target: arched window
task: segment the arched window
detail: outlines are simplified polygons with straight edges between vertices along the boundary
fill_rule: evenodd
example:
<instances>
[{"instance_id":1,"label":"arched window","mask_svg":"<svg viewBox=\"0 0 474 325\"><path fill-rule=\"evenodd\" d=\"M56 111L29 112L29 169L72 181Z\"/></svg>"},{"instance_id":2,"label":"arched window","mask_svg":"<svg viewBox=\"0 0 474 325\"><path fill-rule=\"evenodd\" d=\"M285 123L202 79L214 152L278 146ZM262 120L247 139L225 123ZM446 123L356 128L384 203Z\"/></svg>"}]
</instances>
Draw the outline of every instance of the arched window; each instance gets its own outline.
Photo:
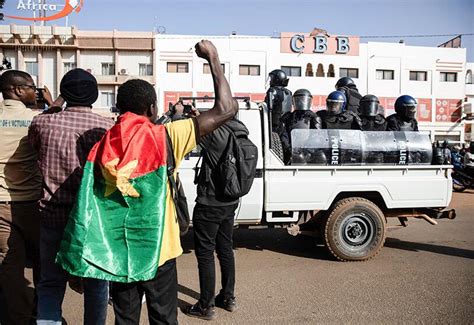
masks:
<instances>
[{"instance_id":1,"label":"arched window","mask_svg":"<svg viewBox=\"0 0 474 325\"><path fill-rule=\"evenodd\" d=\"M319 64L318 65L316 73L316 77L324 77L324 75L325 75L323 66L321 63Z\"/></svg>"},{"instance_id":2,"label":"arched window","mask_svg":"<svg viewBox=\"0 0 474 325\"><path fill-rule=\"evenodd\" d=\"M465 83L468 84L473 84L473 77L472 72L471 70L467 70Z\"/></svg>"},{"instance_id":3,"label":"arched window","mask_svg":"<svg viewBox=\"0 0 474 325\"><path fill-rule=\"evenodd\" d=\"M334 66L333 64L330 64L328 69L327 76L327 77L331 77L331 78L335 77Z\"/></svg>"},{"instance_id":4,"label":"arched window","mask_svg":"<svg viewBox=\"0 0 474 325\"><path fill-rule=\"evenodd\" d=\"M306 71L305 76L309 77L313 77L314 75L312 65L311 63L308 63L306 69Z\"/></svg>"}]
</instances>

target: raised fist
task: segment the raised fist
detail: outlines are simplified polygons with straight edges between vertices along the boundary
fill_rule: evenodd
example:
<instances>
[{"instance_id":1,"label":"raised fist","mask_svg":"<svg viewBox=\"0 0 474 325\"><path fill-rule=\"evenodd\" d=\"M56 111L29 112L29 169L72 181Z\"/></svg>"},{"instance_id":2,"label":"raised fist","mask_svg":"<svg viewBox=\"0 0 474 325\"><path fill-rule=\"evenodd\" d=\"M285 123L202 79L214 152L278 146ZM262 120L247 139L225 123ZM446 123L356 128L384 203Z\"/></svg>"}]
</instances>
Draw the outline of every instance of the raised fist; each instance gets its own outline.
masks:
<instances>
[{"instance_id":1,"label":"raised fist","mask_svg":"<svg viewBox=\"0 0 474 325\"><path fill-rule=\"evenodd\" d=\"M208 61L212 60L213 58L217 57L217 50L212 42L211 42L207 40L203 40L201 41L195 45L195 50L197 55L202 58Z\"/></svg>"}]
</instances>

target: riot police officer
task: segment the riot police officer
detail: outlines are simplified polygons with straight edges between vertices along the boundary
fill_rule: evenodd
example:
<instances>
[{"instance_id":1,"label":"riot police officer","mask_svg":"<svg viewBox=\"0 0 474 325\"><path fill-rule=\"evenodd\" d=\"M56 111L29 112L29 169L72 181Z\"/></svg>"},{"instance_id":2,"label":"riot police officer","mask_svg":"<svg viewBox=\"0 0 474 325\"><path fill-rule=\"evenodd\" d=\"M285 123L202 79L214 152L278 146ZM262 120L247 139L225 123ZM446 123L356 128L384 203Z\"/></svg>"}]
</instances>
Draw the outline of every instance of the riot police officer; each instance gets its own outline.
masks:
<instances>
[{"instance_id":1,"label":"riot police officer","mask_svg":"<svg viewBox=\"0 0 474 325\"><path fill-rule=\"evenodd\" d=\"M283 70L277 69L270 72L268 77L270 86L266 93L265 102L269 110L270 116L271 129L272 133L276 133L281 140L285 164L289 162L291 151L289 136L282 120L282 116L291 112L292 102L292 92L285 87L288 85L289 80L286 74Z\"/></svg>"},{"instance_id":2,"label":"riot police officer","mask_svg":"<svg viewBox=\"0 0 474 325\"><path fill-rule=\"evenodd\" d=\"M321 118L314 113L311 109L312 103L312 96L310 92L306 89L298 89L293 95L293 101L294 111L286 114L285 113L282 119L288 133L291 134L292 129L322 129L322 123Z\"/></svg>"},{"instance_id":3,"label":"riot police officer","mask_svg":"<svg viewBox=\"0 0 474 325\"><path fill-rule=\"evenodd\" d=\"M324 129L352 129L361 130L361 121L358 115L352 111L346 110L346 97L342 91L332 91L328 96L326 102L327 110L318 112L318 114L322 120L322 125Z\"/></svg>"},{"instance_id":4,"label":"riot police officer","mask_svg":"<svg viewBox=\"0 0 474 325\"><path fill-rule=\"evenodd\" d=\"M398 97L395 103L395 114L390 115L387 119L387 131L418 131L418 124L416 118L416 110L417 104L416 100L411 96L407 95L403 95Z\"/></svg>"},{"instance_id":5,"label":"riot police officer","mask_svg":"<svg viewBox=\"0 0 474 325\"><path fill-rule=\"evenodd\" d=\"M344 92L346 99L346 110L351 111L357 114L360 114L359 105L360 107L360 100L362 96L359 92L353 80L349 77L341 77L337 82L335 86L336 90Z\"/></svg>"},{"instance_id":6,"label":"riot police officer","mask_svg":"<svg viewBox=\"0 0 474 325\"><path fill-rule=\"evenodd\" d=\"M379 114L380 107L378 98L373 95L366 95L361 98L360 103L360 107L361 129L364 131L385 131L387 124L386 120L384 116Z\"/></svg>"},{"instance_id":7,"label":"riot police officer","mask_svg":"<svg viewBox=\"0 0 474 325\"><path fill-rule=\"evenodd\" d=\"M293 95L293 103L294 111L289 113L284 114L282 120L287 132L286 132L290 145L291 143L291 131L297 129L322 129L322 122L319 116L311 110L312 102L312 94L306 89L298 89ZM284 152L285 160L290 161L290 157L293 162L307 164L311 159L311 154L303 150L293 157L291 152ZM283 144L285 141L281 140Z\"/></svg>"},{"instance_id":8,"label":"riot police officer","mask_svg":"<svg viewBox=\"0 0 474 325\"><path fill-rule=\"evenodd\" d=\"M281 120L282 115L291 111L292 99L292 95L291 91L286 88L288 84L289 80L286 74L283 70L277 69L270 72L269 76L270 82L270 87L266 93L265 102L270 112L271 120L272 132L276 132L280 135L283 130L283 126Z\"/></svg>"}]
</instances>

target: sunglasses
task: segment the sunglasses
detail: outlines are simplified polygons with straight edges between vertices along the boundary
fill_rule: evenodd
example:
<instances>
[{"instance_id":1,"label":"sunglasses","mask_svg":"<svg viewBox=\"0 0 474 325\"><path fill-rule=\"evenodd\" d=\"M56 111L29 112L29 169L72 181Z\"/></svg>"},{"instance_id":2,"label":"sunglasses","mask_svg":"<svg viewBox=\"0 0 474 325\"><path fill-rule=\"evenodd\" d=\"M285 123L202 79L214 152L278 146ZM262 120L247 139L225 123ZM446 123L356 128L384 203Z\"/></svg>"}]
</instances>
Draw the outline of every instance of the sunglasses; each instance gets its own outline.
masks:
<instances>
[{"instance_id":1,"label":"sunglasses","mask_svg":"<svg viewBox=\"0 0 474 325\"><path fill-rule=\"evenodd\" d=\"M27 87L33 89L35 92L37 89L38 88L34 85L22 84L17 86L22 87Z\"/></svg>"}]
</instances>

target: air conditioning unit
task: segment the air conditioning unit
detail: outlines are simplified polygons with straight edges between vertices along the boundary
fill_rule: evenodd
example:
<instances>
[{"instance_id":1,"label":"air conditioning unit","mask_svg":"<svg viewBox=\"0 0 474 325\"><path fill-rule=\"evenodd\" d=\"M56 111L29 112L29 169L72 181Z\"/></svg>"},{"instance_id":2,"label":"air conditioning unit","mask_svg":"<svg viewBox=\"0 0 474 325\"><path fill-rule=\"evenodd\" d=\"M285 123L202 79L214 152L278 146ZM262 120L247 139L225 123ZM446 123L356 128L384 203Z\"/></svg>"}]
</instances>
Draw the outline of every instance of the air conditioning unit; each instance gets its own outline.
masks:
<instances>
[{"instance_id":1,"label":"air conditioning unit","mask_svg":"<svg viewBox=\"0 0 474 325\"><path fill-rule=\"evenodd\" d=\"M122 75L128 75L128 73L127 69L121 69L119 74Z\"/></svg>"}]
</instances>

